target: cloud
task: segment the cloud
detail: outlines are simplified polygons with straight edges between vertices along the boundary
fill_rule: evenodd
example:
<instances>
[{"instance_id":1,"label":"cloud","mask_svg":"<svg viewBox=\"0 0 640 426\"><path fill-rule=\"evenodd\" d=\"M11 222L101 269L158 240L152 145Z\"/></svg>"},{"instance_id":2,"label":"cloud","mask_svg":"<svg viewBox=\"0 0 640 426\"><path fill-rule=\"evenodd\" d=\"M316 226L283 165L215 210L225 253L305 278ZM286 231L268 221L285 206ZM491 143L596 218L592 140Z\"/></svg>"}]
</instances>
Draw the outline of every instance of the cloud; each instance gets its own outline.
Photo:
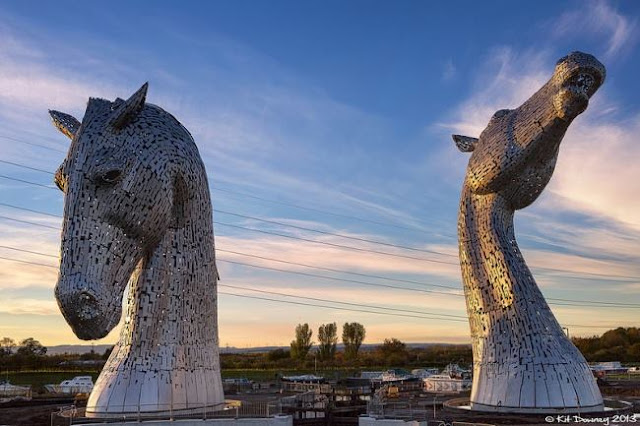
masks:
<instances>
[{"instance_id":1,"label":"cloud","mask_svg":"<svg viewBox=\"0 0 640 426\"><path fill-rule=\"evenodd\" d=\"M448 119L434 125L463 135L478 137L487 124L492 115L500 109L517 107L527 99L549 79L554 62L549 61L549 52L528 50L520 53L508 46L501 46L490 49L478 71L472 94L465 100L458 105Z\"/></svg>"},{"instance_id":2,"label":"cloud","mask_svg":"<svg viewBox=\"0 0 640 426\"><path fill-rule=\"evenodd\" d=\"M142 81L156 76L167 84L150 87L149 100L162 106L179 118L193 134L214 183L218 180L253 188L262 193L278 192L288 198L336 205L336 211L361 212L364 206L372 215L383 219L418 224L410 214L373 201L361 179L357 186L365 190L358 193L346 185L334 185L332 179L318 180L318 175L325 176L327 161L350 172L355 164L368 163L368 155L357 147L357 141L379 141L387 131L384 120L332 99L319 89L311 87L268 57L227 39L216 40L207 50L206 65L197 67L210 81L215 73L216 79L193 90L185 90L186 82L172 74L171 66L143 57L148 71L134 70L110 52L117 51L126 56L126 48L108 49L103 57L77 43L72 48L52 42L44 33L37 40L7 26L0 26L0 34L5 36L0 48L0 116L5 122L1 123L13 137L38 142L46 135L62 142L60 149L65 150L68 142L50 127L47 108L59 109L81 118L88 97L125 97ZM0 138L0 146L13 156L33 156L35 162L43 162L41 152ZM119 72L105 77L106 64ZM37 130L36 137L25 135L21 129ZM48 168L55 169L61 158L61 153Z\"/></svg>"},{"instance_id":3,"label":"cloud","mask_svg":"<svg viewBox=\"0 0 640 426\"><path fill-rule=\"evenodd\" d=\"M447 82L452 80L456 77L457 73L457 69L452 60L453 59L448 59L443 66L442 77L441 77L443 81Z\"/></svg>"},{"instance_id":4,"label":"cloud","mask_svg":"<svg viewBox=\"0 0 640 426\"><path fill-rule=\"evenodd\" d=\"M4 299L2 304L0 304L0 312L3 313L18 315L22 314L37 315L59 315L60 313L59 309L56 303L53 299L48 301L28 298L12 298L8 300Z\"/></svg>"},{"instance_id":5,"label":"cloud","mask_svg":"<svg viewBox=\"0 0 640 426\"><path fill-rule=\"evenodd\" d=\"M252 254L258 256L285 259L289 262L359 272L437 276L451 280L459 281L459 266L454 258L417 254L417 258L424 257L424 261L399 257L393 257L372 253L347 250L305 241L289 241L283 238L265 237L230 237L221 235L219 231L216 240L216 248ZM279 265L272 262L235 255L225 252L220 252L220 258L256 264L262 266L271 266L284 269L309 271L309 269L293 265ZM318 237L313 238L320 242L345 244L346 240L335 237ZM400 255L415 256L399 249L384 248L383 251ZM380 246L365 243L356 245L361 248L380 250ZM347 242L346 245L354 246L353 242ZM436 260L432 263L427 259Z\"/></svg>"},{"instance_id":6,"label":"cloud","mask_svg":"<svg viewBox=\"0 0 640 426\"><path fill-rule=\"evenodd\" d=\"M570 129L562 146L553 182L550 191L557 196L549 200L554 207L587 211L596 216L609 218L619 221L636 230L640 230L640 168L637 163L640 153L640 147L637 143L637 136L640 132L640 113L631 119L607 122L591 120L586 116Z\"/></svg>"},{"instance_id":7,"label":"cloud","mask_svg":"<svg viewBox=\"0 0 640 426\"><path fill-rule=\"evenodd\" d=\"M590 108L571 125L560 148L560 153L554 176L547 190L554 197L543 197L546 208L558 208L582 212L619 221L635 229L640 229L640 202L636 196L640 191L640 170L634 161L640 154L636 139L640 126L640 114L631 111L629 116L620 116L621 107L607 96L606 83L592 100ZM529 51L519 53L508 47L492 49L476 84L476 90L454 110L448 122L438 124L456 133L477 136L484 129L491 115L498 109L516 107L526 100L550 77L555 61L545 49L535 54ZM460 156L459 162L466 162L466 157Z\"/></svg>"},{"instance_id":8,"label":"cloud","mask_svg":"<svg viewBox=\"0 0 640 426\"><path fill-rule=\"evenodd\" d=\"M551 22L552 33L555 38L571 39L582 38L589 36L604 42L604 50L603 57L608 60L612 59L626 49L630 49L637 39L638 18L631 19L621 14L612 7L611 3L604 0L594 0L578 3L579 7L575 10L566 12Z\"/></svg>"}]
</instances>

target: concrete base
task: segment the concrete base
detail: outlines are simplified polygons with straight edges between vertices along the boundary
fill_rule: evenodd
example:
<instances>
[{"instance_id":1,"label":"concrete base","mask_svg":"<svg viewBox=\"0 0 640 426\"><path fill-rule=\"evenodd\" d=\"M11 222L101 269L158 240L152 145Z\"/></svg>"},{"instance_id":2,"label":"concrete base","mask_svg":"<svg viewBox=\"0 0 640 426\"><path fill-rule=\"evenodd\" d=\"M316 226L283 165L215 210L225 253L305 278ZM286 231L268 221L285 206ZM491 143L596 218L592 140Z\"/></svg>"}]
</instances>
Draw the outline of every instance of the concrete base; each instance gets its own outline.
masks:
<instances>
[{"instance_id":1,"label":"concrete base","mask_svg":"<svg viewBox=\"0 0 640 426\"><path fill-rule=\"evenodd\" d=\"M467 407L471 411L476 411L488 413L493 413L538 414L569 414L592 413L601 413L606 410L605 406L602 404L586 407L519 407L497 406L490 406L476 403L472 403ZM462 407L453 407L458 408L462 409Z\"/></svg>"},{"instance_id":2,"label":"concrete base","mask_svg":"<svg viewBox=\"0 0 640 426\"><path fill-rule=\"evenodd\" d=\"M360 416L359 419L358 426L427 426L427 421L408 421L397 419L377 419L373 417L365 416Z\"/></svg>"},{"instance_id":3,"label":"concrete base","mask_svg":"<svg viewBox=\"0 0 640 426\"><path fill-rule=\"evenodd\" d=\"M604 404L591 407L541 407L535 408L511 407L501 406L495 407L470 402L469 397L465 398L456 398L448 400L443 403L443 407L450 410L470 413L487 414L493 413L498 414L513 414L534 415L557 414L555 415L575 414L598 415L609 416L618 413L627 411L633 406L629 402L618 400L605 399Z\"/></svg>"},{"instance_id":4,"label":"concrete base","mask_svg":"<svg viewBox=\"0 0 640 426\"><path fill-rule=\"evenodd\" d=\"M155 426L293 426L293 420L291 416L276 416L271 418L250 418L228 419L187 419L165 420L153 420L137 421L137 420L117 422L109 422L109 426L138 426L142 425ZM85 424L73 424L76 426L95 426L95 423Z\"/></svg>"}]
</instances>

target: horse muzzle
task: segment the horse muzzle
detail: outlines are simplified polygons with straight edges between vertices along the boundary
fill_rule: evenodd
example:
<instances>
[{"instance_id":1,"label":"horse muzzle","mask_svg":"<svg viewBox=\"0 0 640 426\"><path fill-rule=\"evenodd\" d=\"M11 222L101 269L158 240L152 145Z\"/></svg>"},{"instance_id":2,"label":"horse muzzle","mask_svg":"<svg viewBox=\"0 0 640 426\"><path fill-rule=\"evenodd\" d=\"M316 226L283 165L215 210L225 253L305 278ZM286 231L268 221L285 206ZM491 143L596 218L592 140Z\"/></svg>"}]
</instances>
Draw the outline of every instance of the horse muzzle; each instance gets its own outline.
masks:
<instances>
[{"instance_id":1,"label":"horse muzzle","mask_svg":"<svg viewBox=\"0 0 640 426\"><path fill-rule=\"evenodd\" d=\"M72 284L61 279L56 287L56 298L63 315L77 337L83 340L90 340L99 339L106 336L118 322L121 314L120 302L113 303L107 299L110 295L103 295L89 289L90 287L79 282L76 278Z\"/></svg>"}]
</instances>

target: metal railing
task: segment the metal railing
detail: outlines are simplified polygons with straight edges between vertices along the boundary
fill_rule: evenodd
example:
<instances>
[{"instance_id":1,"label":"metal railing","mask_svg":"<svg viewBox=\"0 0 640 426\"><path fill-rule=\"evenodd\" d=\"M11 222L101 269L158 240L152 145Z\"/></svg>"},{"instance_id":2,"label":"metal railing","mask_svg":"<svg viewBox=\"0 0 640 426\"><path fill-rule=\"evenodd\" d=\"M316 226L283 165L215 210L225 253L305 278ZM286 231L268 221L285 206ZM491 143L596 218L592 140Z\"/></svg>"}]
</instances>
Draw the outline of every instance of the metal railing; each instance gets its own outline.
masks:
<instances>
[{"instance_id":1,"label":"metal railing","mask_svg":"<svg viewBox=\"0 0 640 426\"><path fill-rule=\"evenodd\" d=\"M77 407L73 405L62 408L51 416L51 426L57 426L94 423L108 423L130 421L159 420L196 419L206 420L211 419L238 418L260 418L271 417L282 414L282 404L278 401L262 401L250 402L230 401L224 403L206 406L202 404L192 403L163 405L159 404L143 404L127 406L123 405L118 407L118 412L108 412L100 411L100 407Z\"/></svg>"}]
</instances>

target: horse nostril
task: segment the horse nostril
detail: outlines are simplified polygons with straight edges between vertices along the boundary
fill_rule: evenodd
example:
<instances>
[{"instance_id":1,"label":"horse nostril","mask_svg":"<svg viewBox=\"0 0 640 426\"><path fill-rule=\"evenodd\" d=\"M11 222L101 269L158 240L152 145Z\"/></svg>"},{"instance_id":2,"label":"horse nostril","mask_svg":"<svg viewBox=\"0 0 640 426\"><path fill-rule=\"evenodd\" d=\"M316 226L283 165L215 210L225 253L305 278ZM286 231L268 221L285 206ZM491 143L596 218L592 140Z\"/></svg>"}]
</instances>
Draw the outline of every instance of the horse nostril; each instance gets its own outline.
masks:
<instances>
[{"instance_id":1,"label":"horse nostril","mask_svg":"<svg viewBox=\"0 0 640 426\"><path fill-rule=\"evenodd\" d=\"M78 312L80 319L91 319L96 317L99 313L98 301L96 297L87 290L80 292L79 296L80 306Z\"/></svg>"},{"instance_id":2,"label":"horse nostril","mask_svg":"<svg viewBox=\"0 0 640 426\"><path fill-rule=\"evenodd\" d=\"M83 302L87 303L91 303L96 301L96 297L93 294L88 291L83 291L80 293L80 297Z\"/></svg>"}]
</instances>

